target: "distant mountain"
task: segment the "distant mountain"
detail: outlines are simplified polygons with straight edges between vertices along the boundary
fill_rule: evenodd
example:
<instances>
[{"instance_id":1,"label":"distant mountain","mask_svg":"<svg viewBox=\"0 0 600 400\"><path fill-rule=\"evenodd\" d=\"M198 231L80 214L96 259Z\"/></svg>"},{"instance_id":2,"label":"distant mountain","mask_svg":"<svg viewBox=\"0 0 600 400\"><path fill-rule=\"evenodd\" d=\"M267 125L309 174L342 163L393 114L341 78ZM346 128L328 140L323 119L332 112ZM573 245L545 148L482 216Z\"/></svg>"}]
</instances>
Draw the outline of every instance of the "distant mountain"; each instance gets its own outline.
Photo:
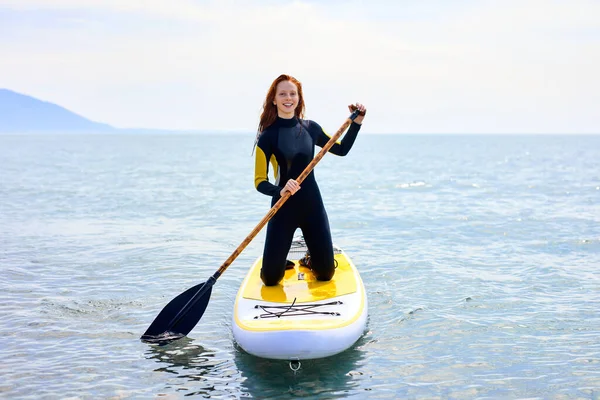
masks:
<instances>
[{"instance_id":1,"label":"distant mountain","mask_svg":"<svg viewBox=\"0 0 600 400\"><path fill-rule=\"evenodd\" d=\"M29 96L17 93L7 89L0 89L0 132L20 133L21 132L45 131L62 132L83 131L87 132L94 131L109 131L115 129L109 125L95 122L78 115L62 107L52 103L39 100Z\"/></svg>"}]
</instances>

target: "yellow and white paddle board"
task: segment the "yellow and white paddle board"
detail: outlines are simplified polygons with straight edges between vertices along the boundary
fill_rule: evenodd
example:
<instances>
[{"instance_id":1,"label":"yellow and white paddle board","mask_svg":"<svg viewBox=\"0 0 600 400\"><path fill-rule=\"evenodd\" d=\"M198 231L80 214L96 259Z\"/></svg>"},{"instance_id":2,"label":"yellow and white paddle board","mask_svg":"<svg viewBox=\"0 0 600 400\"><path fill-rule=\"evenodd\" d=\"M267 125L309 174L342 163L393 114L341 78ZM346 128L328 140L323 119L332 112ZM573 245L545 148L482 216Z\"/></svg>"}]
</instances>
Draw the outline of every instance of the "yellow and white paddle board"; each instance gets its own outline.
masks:
<instances>
[{"instance_id":1,"label":"yellow and white paddle board","mask_svg":"<svg viewBox=\"0 0 600 400\"><path fill-rule=\"evenodd\" d=\"M295 240L291 248L288 259L294 262L293 268L286 271L283 281L277 286L265 287L260 278L262 256L257 259L247 274L237 293L233 316L233 335L239 346L247 352L259 357L274 359L301 360L327 357L341 352L352 346L362 335L366 328L368 309L366 292L358 271L346 253L334 245L336 269L333 279L327 282L317 281L309 268L301 265L299 261L307 253L306 244L301 240Z\"/></svg>"}]
</instances>

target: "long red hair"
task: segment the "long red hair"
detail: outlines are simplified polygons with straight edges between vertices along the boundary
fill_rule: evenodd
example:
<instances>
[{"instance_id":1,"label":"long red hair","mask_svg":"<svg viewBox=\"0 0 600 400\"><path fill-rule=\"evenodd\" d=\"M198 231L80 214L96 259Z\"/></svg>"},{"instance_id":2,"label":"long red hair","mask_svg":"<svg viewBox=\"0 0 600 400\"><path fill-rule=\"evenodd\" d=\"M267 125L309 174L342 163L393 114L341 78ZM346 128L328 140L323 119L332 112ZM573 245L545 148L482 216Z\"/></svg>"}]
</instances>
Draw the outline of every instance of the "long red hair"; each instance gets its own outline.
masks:
<instances>
[{"instance_id":1,"label":"long red hair","mask_svg":"<svg viewBox=\"0 0 600 400\"><path fill-rule=\"evenodd\" d=\"M305 106L303 94L302 85L297 79L292 76L286 74L282 74L275 79L270 86L263 104L263 109L260 118L257 135L255 143L255 146L262 132L274 123L277 119L278 113L276 105L273 104L276 94L277 86L280 82L289 81L297 87L299 100L295 112L295 116L302 119L304 116Z\"/></svg>"}]
</instances>

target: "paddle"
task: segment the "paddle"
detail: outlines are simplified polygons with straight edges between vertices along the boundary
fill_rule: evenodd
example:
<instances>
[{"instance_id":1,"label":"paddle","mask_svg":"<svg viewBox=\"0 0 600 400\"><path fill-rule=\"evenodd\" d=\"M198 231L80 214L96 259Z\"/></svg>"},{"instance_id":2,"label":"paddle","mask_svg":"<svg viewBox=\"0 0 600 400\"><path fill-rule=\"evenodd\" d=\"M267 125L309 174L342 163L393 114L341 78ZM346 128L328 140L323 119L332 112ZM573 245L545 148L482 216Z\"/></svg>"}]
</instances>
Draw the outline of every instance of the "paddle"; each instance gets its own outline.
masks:
<instances>
[{"instance_id":1,"label":"paddle","mask_svg":"<svg viewBox=\"0 0 600 400\"><path fill-rule=\"evenodd\" d=\"M286 192L276 203L252 231L213 275L207 281L190 288L169 302L158 315L140 339L145 342L163 344L179 339L187 335L196 325L205 311L210 299L212 288L216 281L290 197L292 193ZM341 136L360 112L357 108L349 117L298 177L296 181L300 183L307 177L317 164Z\"/></svg>"}]
</instances>

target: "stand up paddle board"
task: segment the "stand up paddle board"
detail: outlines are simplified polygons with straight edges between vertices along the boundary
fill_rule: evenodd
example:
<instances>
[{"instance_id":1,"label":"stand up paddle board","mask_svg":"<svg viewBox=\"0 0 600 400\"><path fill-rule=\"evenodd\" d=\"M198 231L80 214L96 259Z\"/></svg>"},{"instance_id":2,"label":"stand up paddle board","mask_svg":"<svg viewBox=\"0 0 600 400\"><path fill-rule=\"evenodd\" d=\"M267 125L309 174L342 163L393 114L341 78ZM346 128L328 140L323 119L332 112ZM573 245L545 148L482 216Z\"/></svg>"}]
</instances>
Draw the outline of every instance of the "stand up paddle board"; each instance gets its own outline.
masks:
<instances>
[{"instance_id":1,"label":"stand up paddle board","mask_svg":"<svg viewBox=\"0 0 600 400\"><path fill-rule=\"evenodd\" d=\"M356 268L346 253L338 247L334 245L334 257L336 264L336 269L333 279L327 282L317 281L311 270L299 261L308 253L305 243L300 239L295 239L287 258L294 263L293 268L287 270L281 283L276 286L265 287L260 278L260 271L262 264L262 257L258 258L250 269L240 287L236 297L233 316L233 335L239 346L248 353L262 358L292 360L301 360L327 357L341 352L352 346L365 332L368 311L367 299L363 283Z\"/></svg>"}]
</instances>

